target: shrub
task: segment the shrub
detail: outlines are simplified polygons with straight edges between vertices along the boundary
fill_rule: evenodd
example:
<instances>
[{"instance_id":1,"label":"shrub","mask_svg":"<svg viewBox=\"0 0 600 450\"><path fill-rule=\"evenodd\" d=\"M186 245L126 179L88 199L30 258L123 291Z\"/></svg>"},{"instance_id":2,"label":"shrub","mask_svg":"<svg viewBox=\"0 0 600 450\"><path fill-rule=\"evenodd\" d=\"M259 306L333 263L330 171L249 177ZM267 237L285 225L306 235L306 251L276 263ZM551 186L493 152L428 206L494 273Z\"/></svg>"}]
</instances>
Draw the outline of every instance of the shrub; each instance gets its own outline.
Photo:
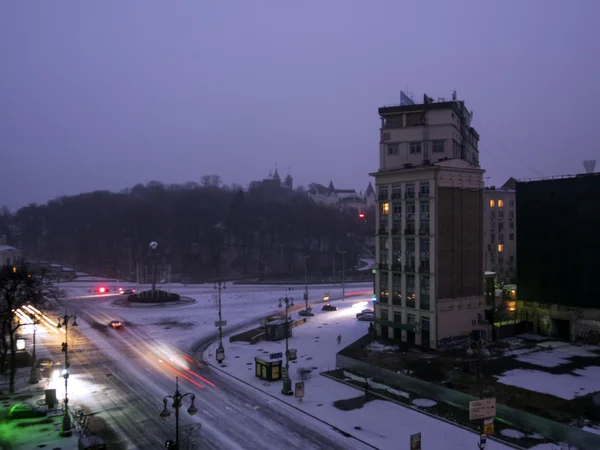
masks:
<instances>
[{"instance_id":1,"label":"shrub","mask_svg":"<svg viewBox=\"0 0 600 450\"><path fill-rule=\"evenodd\" d=\"M165 291L159 290L152 291L151 290L133 294L128 296L128 302L151 303L157 303L174 302L180 300L180 295L175 293L169 293Z\"/></svg>"}]
</instances>

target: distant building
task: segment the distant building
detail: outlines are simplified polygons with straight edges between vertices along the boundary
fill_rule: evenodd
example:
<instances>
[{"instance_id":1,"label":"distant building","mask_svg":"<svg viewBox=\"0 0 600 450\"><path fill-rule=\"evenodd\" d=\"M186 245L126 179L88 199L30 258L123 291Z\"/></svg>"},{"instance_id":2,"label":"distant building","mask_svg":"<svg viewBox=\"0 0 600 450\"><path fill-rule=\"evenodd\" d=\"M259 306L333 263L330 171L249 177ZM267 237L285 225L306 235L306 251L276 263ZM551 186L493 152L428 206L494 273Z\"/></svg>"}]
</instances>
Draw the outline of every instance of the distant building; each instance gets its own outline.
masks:
<instances>
[{"instance_id":1,"label":"distant building","mask_svg":"<svg viewBox=\"0 0 600 450\"><path fill-rule=\"evenodd\" d=\"M273 199L281 199L286 198L288 193L293 190L293 178L289 173L282 182L276 167L275 172L270 172L268 176L262 180L250 182L249 190L261 191L265 197Z\"/></svg>"},{"instance_id":2,"label":"distant building","mask_svg":"<svg viewBox=\"0 0 600 450\"><path fill-rule=\"evenodd\" d=\"M345 210L354 210L362 212L374 206L375 202L375 193L372 185L370 181L363 195L362 191L358 193L353 189L336 189L331 180L328 187L313 182L309 186L308 195L315 203L337 208L342 211Z\"/></svg>"},{"instance_id":3,"label":"distant building","mask_svg":"<svg viewBox=\"0 0 600 450\"><path fill-rule=\"evenodd\" d=\"M22 250L16 248L8 245L0 245L0 267L21 264L23 256Z\"/></svg>"},{"instance_id":4,"label":"distant building","mask_svg":"<svg viewBox=\"0 0 600 450\"><path fill-rule=\"evenodd\" d=\"M600 335L600 293L598 287L600 276L600 173L588 174L527 182L516 183L517 251L517 277L518 281L517 300L517 312L520 320L531 322L536 332L570 341L580 335L586 335L590 332Z\"/></svg>"},{"instance_id":5,"label":"distant building","mask_svg":"<svg viewBox=\"0 0 600 450\"><path fill-rule=\"evenodd\" d=\"M505 283L516 283L516 257L517 253L516 246L516 216L515 193L516 179L510 178L503 186L497 189L493 187L485 188L483 192L483 232L484 270L497 273L497 281Z\"/></svg>"},{"instance_id":6,"label":"distant building","mask_svg":"<svg viewBox=\"0 0 600 450\"><path fill-rule=\"evenodd\" d=\"M484 322L483 221L483 171L479 166L478 134L471 126L472 115L454 93L452 101L438 100L425 96L422 104L416 104L404 95L401 105L378 108L381 122L378 172L374 173L379 204L376 222L377 233L376 317L376 333L381 336L431 348L441 347L449 340L468 337L473 330L489 328Z\"/></svg>"}]
</instances>

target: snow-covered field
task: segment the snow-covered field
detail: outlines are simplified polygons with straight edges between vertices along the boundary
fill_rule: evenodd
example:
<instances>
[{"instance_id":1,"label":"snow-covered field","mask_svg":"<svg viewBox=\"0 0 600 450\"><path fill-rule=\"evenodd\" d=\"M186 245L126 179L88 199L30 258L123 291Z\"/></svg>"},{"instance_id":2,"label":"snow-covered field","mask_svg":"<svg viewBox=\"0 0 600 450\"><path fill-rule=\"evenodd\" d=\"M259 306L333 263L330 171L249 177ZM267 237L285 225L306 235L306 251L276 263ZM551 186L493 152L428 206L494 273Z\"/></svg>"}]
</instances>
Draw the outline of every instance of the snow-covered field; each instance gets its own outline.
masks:
<instances>
[{"instance_id":1,"label":"snow-covered field","mask_svg":"<svg viewBox=\"0 0 600 450\"><path fill-rule=\"evenodd\" d=\"M448 450L460 450L477 447L479 435L388 401L372 400L357 409L344 411L334 407L333 402L365 396L362 391L318 375L319 372L335 368L335 353L343 347L367 333L368 323L356 320L355 314L367 306L362 302L369 299L365 297L361 299L333 302L340 310L332 312L322 312L319 307L314 309L316 315L307 323L293 329L293 335L289 340L289 347L297 349L298 361L290 364L290 375L293 382L301 380L297 369L303 368L312 370L310 377L305 380L304 397L302 401L281 394L282 381L269 383L255 377L255 356L268 361L271 353L285 352L285 342L260 342L254 345L224 342L226 358L222 370L267 393L278 399L330 423L344 431L352 434L381 449L409 448L411 434L421 432L423 448L436 448ZM486 449L497 450L511 448L495 441L488 441ZM432 406L432 402L426 399L417 399L416 405L426 407ZM215 346L210 349L210 357L213 362ZM338 334L342 336L342 345L337 344Z\"/></svg>"}]
</instances>

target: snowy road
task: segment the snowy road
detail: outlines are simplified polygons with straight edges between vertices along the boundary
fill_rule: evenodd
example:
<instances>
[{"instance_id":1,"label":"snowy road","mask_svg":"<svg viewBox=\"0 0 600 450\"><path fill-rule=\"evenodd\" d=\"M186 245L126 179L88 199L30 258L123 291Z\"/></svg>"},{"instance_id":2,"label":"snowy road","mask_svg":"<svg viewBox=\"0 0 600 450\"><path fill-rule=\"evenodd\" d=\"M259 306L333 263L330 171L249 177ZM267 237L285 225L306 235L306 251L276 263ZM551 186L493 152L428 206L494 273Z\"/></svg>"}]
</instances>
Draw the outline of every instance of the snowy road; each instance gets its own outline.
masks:
<instances>
[{"instance_id":1,"label":"snowy road","mask_svg":"<svg viewBox=\"0 0 600 450\"><path fill-rule=\"evenodd\" d=\"M118 448L139 449L164 448L165 439L174 438L174 415L166 421L159 417L163 396L175 393L174 378L179 375L181 393L195 393L198 414L192 417L187 414L188 398L180 412L181 425L201 423L203 427L196 439L203 449L262 449L266 447L295 449L359 449L368 447L355 440L343 436L322 423L266 397L228 377L188 362L189 357L156 336L151 327L129 324L121 333L106 326L115 316L107 305L112 297L88 298L83 302L75 296L68 303L69 314L76 314L81 320L77 339L71 359L71 372L89 386L86 394L81 394L81 402L86 404L120 434ZM211 336L212 330L206 330L195 339ZM165 309L154 309L155 316L165 315Z\"/></svg>"}]
</instances>

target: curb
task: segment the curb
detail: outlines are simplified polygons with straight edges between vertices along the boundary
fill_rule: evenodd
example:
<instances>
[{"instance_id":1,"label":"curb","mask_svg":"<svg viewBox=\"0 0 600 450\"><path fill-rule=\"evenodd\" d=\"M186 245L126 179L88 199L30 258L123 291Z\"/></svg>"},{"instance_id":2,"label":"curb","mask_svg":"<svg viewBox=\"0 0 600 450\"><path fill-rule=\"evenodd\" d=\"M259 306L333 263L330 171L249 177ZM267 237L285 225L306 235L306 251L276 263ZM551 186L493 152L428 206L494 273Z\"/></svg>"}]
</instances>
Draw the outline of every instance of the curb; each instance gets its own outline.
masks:
<instances>
[{"instance_id":1,"label":"curb","mask_svg":"<svg viewBox=\"0 0 600 450\"><path fill-rule=\"evenodd\" d=\"M448 424L462 429L471 433L476 436L478 435L476 431L463 425L451 421L443 417L428 412L419 408L414 407L395 400L373 391L369 390L369 395L377 396L383 400L395 403L405 408L412 410ZM517 445L492 436L486 437L489 439L517 450L528 450ZM338 379L326 373L322 372L319 374L324 377L353 388L362 391L359 387L343 380Z\"/></svg>"},{"instance_id":2,"label":"curb","mask_svg":"<svg viewBox=\"0 0 600 450\"><path fill-rule=\"evenodd\" d=\"M242 383L247 386L252 388L262 393L262 394L272 398L280 402L286 406L294 409L330 427L335 431L339 433L344 437L353 439L375 450L380 450L379 448L325 421L299 408L292 404L288 403L281 399L269 393L264 391L257 387L225 371L211 363L204 360L207 365L216 370ZM203 359L204 357L204 351L203 353Z\"/></svg>"}]
</instances>

